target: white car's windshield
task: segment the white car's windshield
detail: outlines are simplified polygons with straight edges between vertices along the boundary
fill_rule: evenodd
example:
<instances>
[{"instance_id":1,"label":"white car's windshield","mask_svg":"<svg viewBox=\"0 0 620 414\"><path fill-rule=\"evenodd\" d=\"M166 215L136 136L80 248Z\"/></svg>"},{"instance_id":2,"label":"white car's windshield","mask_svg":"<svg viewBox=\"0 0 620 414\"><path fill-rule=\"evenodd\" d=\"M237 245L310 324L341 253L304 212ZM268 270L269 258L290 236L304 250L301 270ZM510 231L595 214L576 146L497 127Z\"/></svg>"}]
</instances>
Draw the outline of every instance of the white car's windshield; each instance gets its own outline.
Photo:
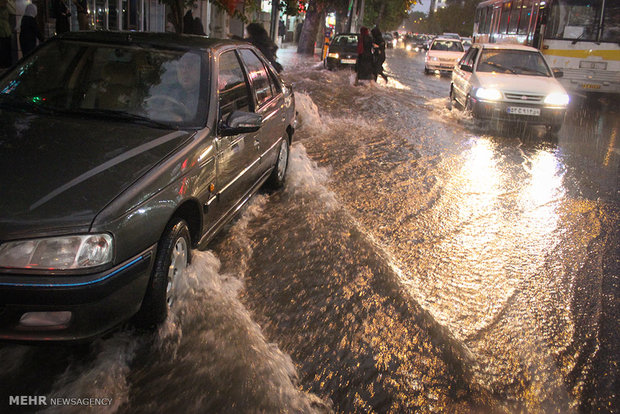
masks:
<instances>
[{"instance_id":1,"label":"white car's windshield","mask_svg":"<svg viewBox=\"0 0 620 414\"><path fill-rule=\"evenodd\" d=\"M549 77L551 76L549 69L541 55L537 52L532 52L525 50L510 50L495 49L491 50L484 50L478 62L477 69L478 72L490 72Z\"/></svg>"},{"instance_id":2,"label":"white car's windshield","mask_svg":"<svg viewBox=\"0 0 620 414\"><path fill-rule=\"evenodd\" d=\"M201 114L206 113L206 108L199 108L199 103L207 101L199 97L206 92L201 88L203 72L202 55L191 52L145 48L132 46L109 45L81 42L56 40L40 49L5 77L0 84L0 102L9 103L13 106L42 111L55 111L97 116L111 116L121 119L150 121L177 126L194 126L200 123Z\"/></svg>"},{"instance_id":3,"label":"white car's windshield","mask_svg":"<svg viewBox=\"0 0 620 414\"><path fill-rule=\"evenodd\" d=\"M462 52L464 51L461 41L443 40L435 40L431 46L431 50L439 51L443 51Z\"/></svg>"}]
</instances>

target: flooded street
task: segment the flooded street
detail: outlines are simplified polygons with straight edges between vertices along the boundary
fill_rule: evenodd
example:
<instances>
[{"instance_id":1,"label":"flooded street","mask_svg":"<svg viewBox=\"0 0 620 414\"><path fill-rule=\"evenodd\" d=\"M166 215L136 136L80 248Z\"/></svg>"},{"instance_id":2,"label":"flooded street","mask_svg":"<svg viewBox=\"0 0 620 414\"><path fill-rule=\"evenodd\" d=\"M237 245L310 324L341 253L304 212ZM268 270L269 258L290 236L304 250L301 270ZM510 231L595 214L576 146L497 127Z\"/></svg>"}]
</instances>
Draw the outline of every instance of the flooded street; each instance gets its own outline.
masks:
<instances>
[{"instance_id":1,"label":"flooded street","mask_svg":"<svg viewBox=\"0 0 620 414\"><path fill-rule=\"evenodd\" d=\"M297 56L292 47L278 52L286 81L293 84L299 120L284 190L258 194L234 221L203 251L194 251L189 276L183 283L183 299L174 303L171 316L156 333L143 333L124 327L91 344L68 346L0 345L0 412L37 412L42 407L8 407L9 395L111 399L109 404L93 407L94 412L141 413L166 412L261 413L299 412L378 413L439 412L618 412L620 229L620 105L615 97L573 102L558 138L550 138L542 128L518 128L481 124L448 105L449 77L423 75L423 55L390 48L385 66L390 77L388 83L354 86L351 70L327 72L316 58ZM84 406L47 407L43 412L83 412Z\"/></svg>"}]
</instances>

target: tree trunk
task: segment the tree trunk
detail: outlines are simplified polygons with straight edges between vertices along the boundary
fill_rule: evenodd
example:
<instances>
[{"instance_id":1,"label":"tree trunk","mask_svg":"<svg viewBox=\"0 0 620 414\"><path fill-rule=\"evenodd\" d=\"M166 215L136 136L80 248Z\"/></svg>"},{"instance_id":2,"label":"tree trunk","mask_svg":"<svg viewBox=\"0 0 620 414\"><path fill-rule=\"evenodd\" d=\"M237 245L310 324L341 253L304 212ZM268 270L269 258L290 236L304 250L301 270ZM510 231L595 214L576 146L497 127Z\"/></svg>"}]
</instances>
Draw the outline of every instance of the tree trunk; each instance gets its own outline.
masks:
<instances>
[{"instance_id":1,"label":"tree trunk","mask_svg":"<svg viewBox=\"0 0 620 414\"><path fill-rule=\"evenodd\" d=\"M313 55L315 43L319 29L322 27L321 22L325 6L323 5L321 0L310 0L308 6L305 19L302 28L298 45L297 53L309 55Z\"/></svg>"},{"instance_id":2,"label":"tree trunk","mask_svg":"<svg viewBox=\"0 0 620 414\"><path fill-rule=\"evenodd\" d=\"M382 2L380 8L380 10L377 16L375 23L375 25L381 29L381 25L385 11L386 3L384 2Z\"/></svg>"}]
</instances>

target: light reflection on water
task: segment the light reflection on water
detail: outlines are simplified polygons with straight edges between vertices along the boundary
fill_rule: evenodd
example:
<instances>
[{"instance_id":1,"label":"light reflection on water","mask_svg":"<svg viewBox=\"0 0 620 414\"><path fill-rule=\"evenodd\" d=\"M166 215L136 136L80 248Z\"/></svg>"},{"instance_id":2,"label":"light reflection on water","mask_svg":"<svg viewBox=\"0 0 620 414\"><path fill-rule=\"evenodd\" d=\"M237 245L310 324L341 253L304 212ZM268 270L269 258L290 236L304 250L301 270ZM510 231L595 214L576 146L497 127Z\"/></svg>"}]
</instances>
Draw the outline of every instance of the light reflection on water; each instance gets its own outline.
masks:
<instances>
[{"instance_id":1,"label":"light reflection on water","mask_svg":"<svg viewBox=\"0 0 620 414\"><path fill-rule=\"evenodd\" d=\"M430 98L425 105L416 104L417 94L433 88L427 80L425 88L413 88L408 98L378 83L372 90L372 97L359 106L360 117L338 117L335 102L358 100L359 89L341 89L325 100L320 86L305 78L298 89L308 88L328 125L323 133L303 140L311 157L334 169L330 185L362 228L390 257L411 296L470 350L477 380L515 404L513 409L571 411L583 399L579 386L565 383L580 357L573 344L576 330L574 318L574 282L588 258L588 248L601 233L595 203L579 197L579 182L575 180L573 160L558 144L544 144L544 130L525 131L537 145L513 136L483 136L461 112L445 110L446 98ZM415 121L429 117L435 125ZM381 114L380 123L365 122L376 117ZM413 86L421 80L412 78Z\"/></svg>"}]
</instances>

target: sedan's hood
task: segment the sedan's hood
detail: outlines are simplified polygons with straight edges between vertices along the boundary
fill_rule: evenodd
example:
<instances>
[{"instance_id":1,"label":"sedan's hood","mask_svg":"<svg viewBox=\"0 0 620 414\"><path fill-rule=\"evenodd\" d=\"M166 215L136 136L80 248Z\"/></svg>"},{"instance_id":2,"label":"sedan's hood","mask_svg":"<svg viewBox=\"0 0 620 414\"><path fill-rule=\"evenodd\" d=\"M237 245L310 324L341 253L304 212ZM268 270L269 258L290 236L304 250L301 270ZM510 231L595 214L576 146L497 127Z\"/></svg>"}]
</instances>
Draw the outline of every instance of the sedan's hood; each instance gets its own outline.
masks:
<instances>
[{"instance_id":1,"label":"sedan's hood","mask_svg":"<svg viewBox=\"0 0 620 414\"><path fill-rule=\"evenodd\" d=\"M439 59L454 60L458 60L462 56L464 52L450 51L446 51L430 50L427 52L428 58L430 58L434 57Z\"/></svg>"},{"instance_id":2,"label":"sedan's hood","mask_svg":"<svg viewBox=\"0 0 620 414\"><path fill-rule=\"evenodd\" d=\"M554 78L550 77L523 75L491 73L482 72L476 72L478 87L497 89L503 91L509 91L518 92L526 94L534 94L547 95L550 93L566 93L564 89L558 81Z\"/></svg>"},{"instance_id":3,"label":"sedan's hood","mask_svg":"<svg viewBox=\"0 0 620 414\"><path fill-rule=\"evenodd\" d=\"M24 237L30 234L43 234L63 228L87 228L97 213L141 176L172 151L188 136L187 132L152 128L141 125L104 120L87 120L75 118L25 114L0 110L0 239Z\"/></svg>"}]
</instances>

